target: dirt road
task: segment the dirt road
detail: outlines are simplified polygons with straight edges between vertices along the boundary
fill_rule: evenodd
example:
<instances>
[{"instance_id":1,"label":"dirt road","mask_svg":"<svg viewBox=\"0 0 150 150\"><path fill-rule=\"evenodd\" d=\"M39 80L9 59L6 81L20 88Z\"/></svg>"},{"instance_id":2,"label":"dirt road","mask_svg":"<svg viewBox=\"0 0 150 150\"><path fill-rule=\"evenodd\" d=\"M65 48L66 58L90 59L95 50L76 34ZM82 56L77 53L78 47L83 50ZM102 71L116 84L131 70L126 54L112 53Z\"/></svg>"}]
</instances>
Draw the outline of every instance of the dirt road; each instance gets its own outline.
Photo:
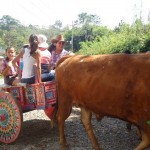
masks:
<instances>
[{"instance_id":1,"label":"dirt road","mask_svg":"<svg viewBox=\"0 0 150 150\"><path fill-rule=\"evenodd\" d=\"M13 144L8 144L10 145L0 143L0 150L58 150L60 149L59 144L59 134L57 126L54 129L50 128L50 121L45 115L43 111L33 111L23 114L23 116L24 120L22 130L19 137ZM133 150L140 141L136 133L136 127L132 125L132 130L129 132L127 132L126 127L126 122L116 119L105 117L101 122L97 122L95 118L93 116L92 121L93 127L99 142L100 143L103 150ZM92 150L92 147L90 142L80 120L80 110L75 108L74 108L71 115L70 116L66 121L66 128L65 132L67 140L70 145L70 150Z\"/></svg>"}]
</instances>

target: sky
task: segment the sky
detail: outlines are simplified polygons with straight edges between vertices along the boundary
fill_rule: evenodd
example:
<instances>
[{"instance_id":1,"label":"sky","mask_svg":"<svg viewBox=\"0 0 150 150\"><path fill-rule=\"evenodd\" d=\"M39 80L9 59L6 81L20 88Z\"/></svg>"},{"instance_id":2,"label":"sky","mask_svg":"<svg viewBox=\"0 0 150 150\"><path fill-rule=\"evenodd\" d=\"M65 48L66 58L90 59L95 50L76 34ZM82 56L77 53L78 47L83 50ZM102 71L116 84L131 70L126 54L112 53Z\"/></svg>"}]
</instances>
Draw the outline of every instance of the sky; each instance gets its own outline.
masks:
<instances>
[{"instance_id":1,"label":"sky","mask_svg":"<svg viewBox=\"0 0 150 150\"><path fill-rule=\"evenodd\" d=\"M78 19L78 15L84 12L88 14L96 15L100 17L101 21L101 24L110 28L113 28L118 25L121 20L127 23L132 24L134 20L136 15L142 17L143 22L147 23L146 22L148 17L148 14L150 14L150 0L1 0L0 11L0 17L1 19L3 15L9 15L14 18L20 21L22 24L27 25L31 24L34 25L44 26L46 27L54 24L56 20L60 20L64 26L68 25L71 26L74 21Z\"/></svg>"}]
</instances>

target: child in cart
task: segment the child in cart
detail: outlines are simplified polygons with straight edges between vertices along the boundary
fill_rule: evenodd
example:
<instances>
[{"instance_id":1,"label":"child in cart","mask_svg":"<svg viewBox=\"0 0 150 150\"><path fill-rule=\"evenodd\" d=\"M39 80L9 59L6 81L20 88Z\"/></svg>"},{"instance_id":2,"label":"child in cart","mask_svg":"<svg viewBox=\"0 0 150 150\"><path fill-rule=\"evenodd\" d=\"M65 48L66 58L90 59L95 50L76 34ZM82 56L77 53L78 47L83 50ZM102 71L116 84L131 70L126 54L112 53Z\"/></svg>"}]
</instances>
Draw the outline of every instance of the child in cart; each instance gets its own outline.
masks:
<instances>
[{"instance_id":1,"label":"child in cart","mask_svg":"<svg viewBox=\"0 0 150 150\"><path fill-rule=\"evenodd\" d=\"M6 50L6 57L7 58L3 59L1 66L1 70L0 71L2 75L4 78L4 83L10 85L17 85L18 81L19 83L18 73L19 69L18 67L14 67L12 64L12 60L14 59L15 55L15 51L14 47L8 47Z\"/></svg>"}]
</instances>

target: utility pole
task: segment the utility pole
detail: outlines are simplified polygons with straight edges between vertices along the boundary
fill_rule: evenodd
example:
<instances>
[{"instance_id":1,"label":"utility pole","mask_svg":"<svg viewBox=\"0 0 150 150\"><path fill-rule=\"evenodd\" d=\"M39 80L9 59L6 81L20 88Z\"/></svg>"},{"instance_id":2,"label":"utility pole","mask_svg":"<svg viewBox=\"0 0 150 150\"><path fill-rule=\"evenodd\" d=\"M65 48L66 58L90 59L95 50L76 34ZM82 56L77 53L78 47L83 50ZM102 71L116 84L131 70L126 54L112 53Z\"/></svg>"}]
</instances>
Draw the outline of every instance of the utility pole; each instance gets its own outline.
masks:
<instances>
[{"instance_id":1,"label":"utility pole","mask_svg":"<svg viewBox=\"0 0 150 150\"><path fill-rule=\"evenodd\" d=\"M143 7L142 9L143 5L143 1L141 0L140 13L140 19L142 22L142 11Z\"/></svg>"},{"instance_id":2,"label":"utility pole","mask_svg":"<svg viewBox=\"0 0 150 150\"><path fill-rule=\"evenodd\" d=\"M73 47L74 49L73 44L73 37L74 39L73 32L74 24L72 20L72 37L71 41L72 45L72 52L74 52Z\"/></svg>"}]
</instances>

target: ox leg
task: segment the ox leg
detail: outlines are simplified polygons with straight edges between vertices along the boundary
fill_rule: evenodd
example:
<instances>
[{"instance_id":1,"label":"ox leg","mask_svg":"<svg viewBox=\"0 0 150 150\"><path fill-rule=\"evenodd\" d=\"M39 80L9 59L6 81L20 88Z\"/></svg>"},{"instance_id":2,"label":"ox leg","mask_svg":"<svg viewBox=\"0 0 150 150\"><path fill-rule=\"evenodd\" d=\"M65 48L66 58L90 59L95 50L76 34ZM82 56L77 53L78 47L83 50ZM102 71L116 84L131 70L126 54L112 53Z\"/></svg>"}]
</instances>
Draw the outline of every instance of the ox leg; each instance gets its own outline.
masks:
<instances>
[{"instance_id":1,"label":"ox leg","mask_svg":"<svg viewBox=\"0 0 150 150\"><path fill-rule=\"evenodd\" d=\"M65 150L69 149L69 147L66 140L64 130L65 125L65 121L69 116L71 112L71 107L65 107L65 105L63 106L59 109L58 110L57 118L59 131L60 140L61 150Z\"/></svg>"},{"instance_id":2,"label":"ox leg","mask_svg":"<svg viewBox=\"0 0 150 150\"><path fill-rule=\"evenodd\" d=\"M142 139L141 143L133 150L144 150L150 146L150 134L149 136L150 133L146 133L142 131L141 130Z\"/></svg>"},{"instance_id":3,"label":"ox leg","mask_svg":"<svg viewBox=\"0 0 150 150\"><path fill-rule=\"evenodd\" d=\"M100 114L96 114L94 113L95 116L97 121L101 121L104 116L105 115Z\"/></svg>"},{"instance_id":4,"label":"ox leg","mask_svg":"<svg viewBox=\"0 0 150 150\"><path fill-rule=\"evenodd\" d=\"M81 107L81 119L84 126L86 130L86 132L87 132L92 144L93 148L96 150L100 150L100 148L96 138L93 131L91 121L92 113L88 110L85 108Z\"/></svg>"}]
</instances>

